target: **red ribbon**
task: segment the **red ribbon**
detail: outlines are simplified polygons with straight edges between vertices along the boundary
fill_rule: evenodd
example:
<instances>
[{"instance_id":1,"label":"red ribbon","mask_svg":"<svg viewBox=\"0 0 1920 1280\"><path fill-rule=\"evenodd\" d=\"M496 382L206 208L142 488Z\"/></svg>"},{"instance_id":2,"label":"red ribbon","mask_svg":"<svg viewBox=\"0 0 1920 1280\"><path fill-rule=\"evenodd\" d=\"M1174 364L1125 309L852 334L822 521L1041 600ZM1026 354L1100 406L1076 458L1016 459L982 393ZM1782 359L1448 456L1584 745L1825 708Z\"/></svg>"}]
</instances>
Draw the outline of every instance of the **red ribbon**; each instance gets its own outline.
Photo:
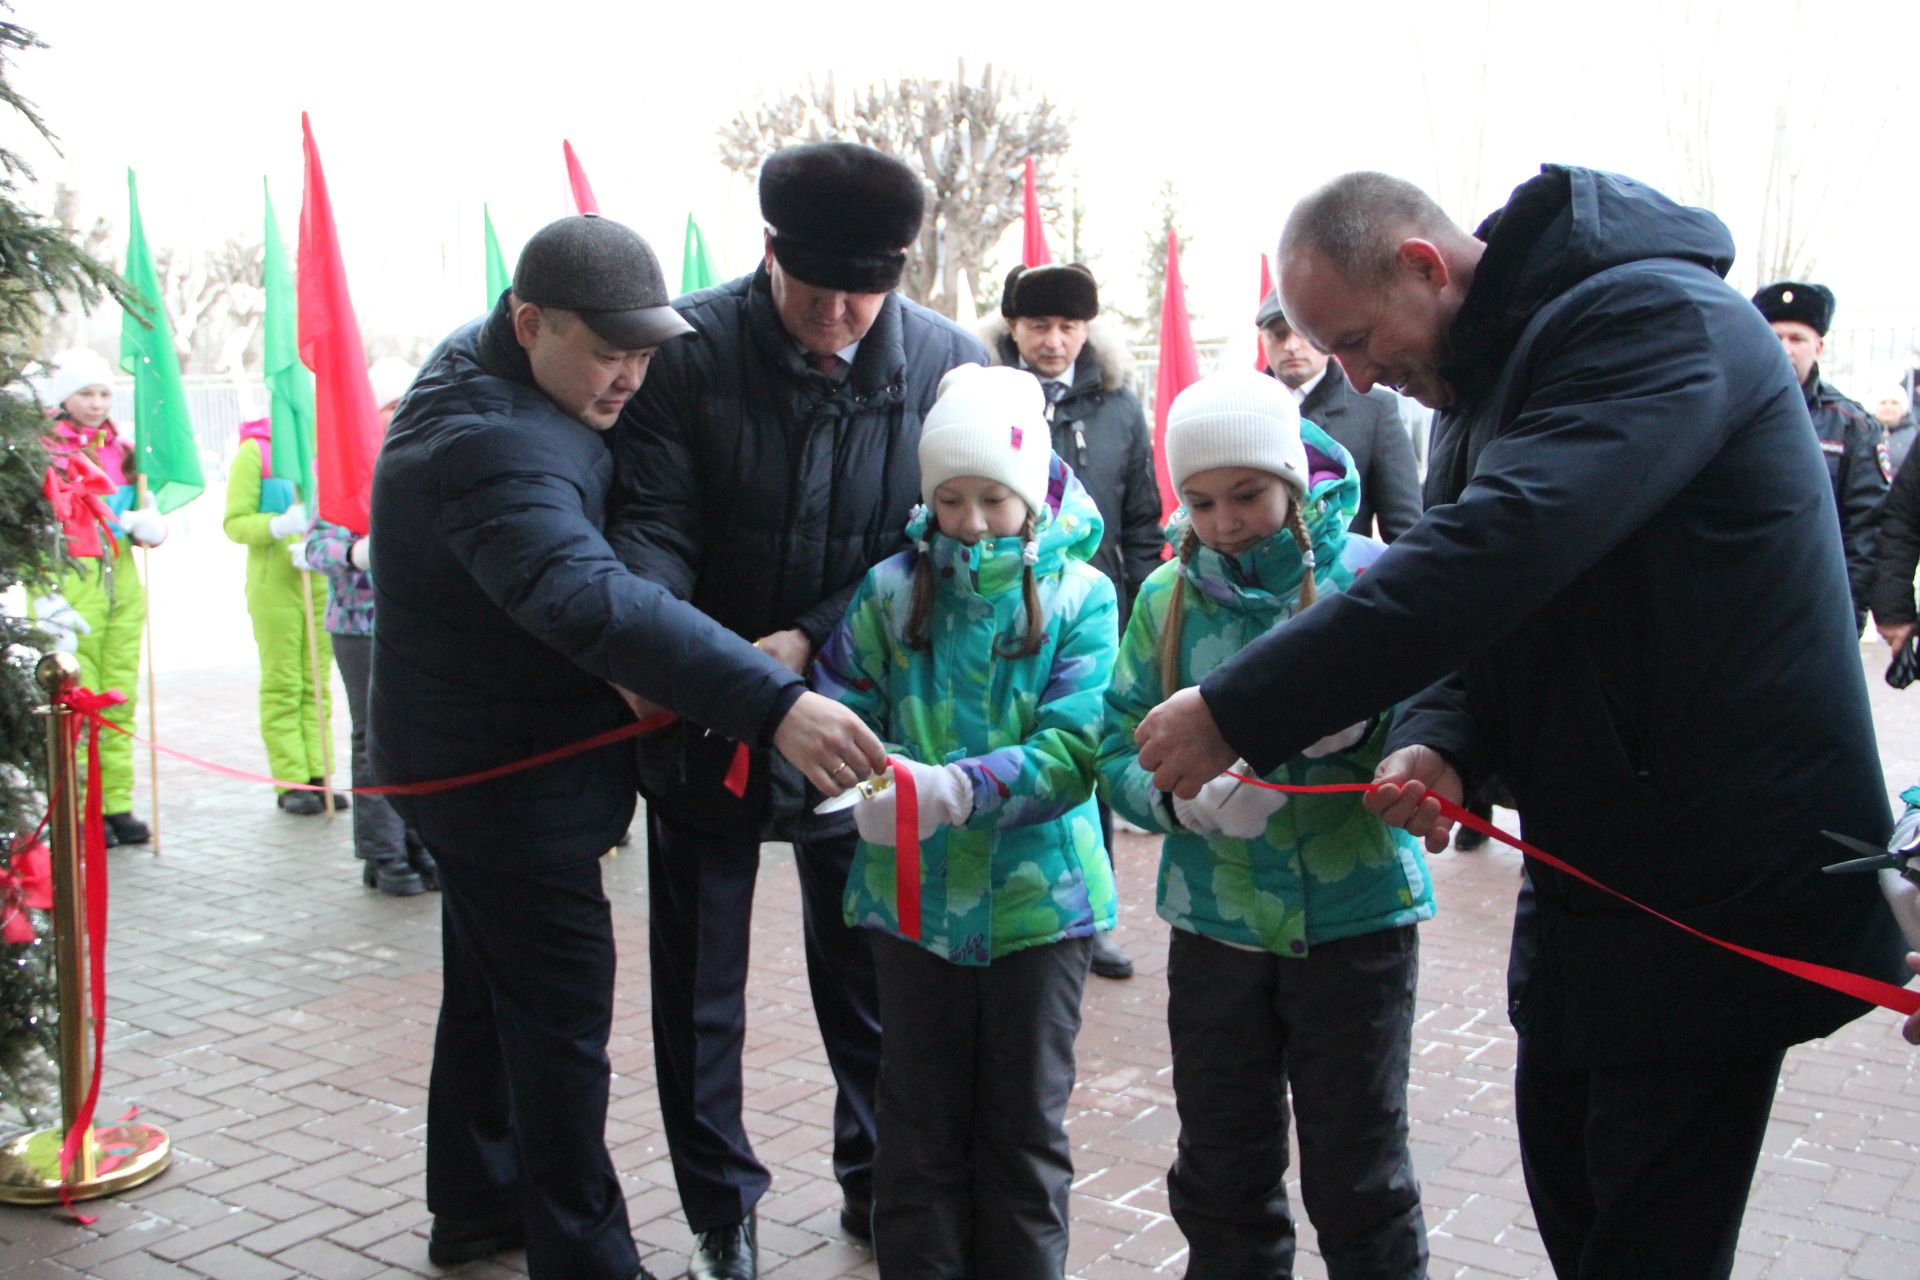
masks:
<instances>
[{"instance_id":1,"label":"red ribbon","mask_svg":"<svg viewBox=\"0 0 1920 1280\"><path fill-rule=\"evenodd\" d=\"M58 700L72 715L69 739L77 746L83 726L88 734L88 762L83 829L84 926L89 974L89 1001L93 1035L92 1068L87 1092L61 1148L60 1163L63 1204L78 1217L66 1187L70 1168L90 1130L99 1095L104 1053L105 1000L104 950L107 925L107 866L102 807L99 733L105 708L127 702L124 694L114 690L98 693L75 687Z\"/></svg>"},{"instance_id":2,"label":"red ribbon","mask_svg":"<svg viewBox=\"0 0 1920 1280\"><path fill-rule=\"evenodd\" d=\"M894 787L896 791L896 901L898 922L902 935L917 942L922 939L921 865L918 829L918 803L916 786L911 768L897 756L893 762Z\"/></svg>"},{"instance_id":3,"label":"red ribbon","mask_svg":"<svg viewBox=\"0 0 1920 1280\"><path fill-rule=\"evenodd\" d=\"M490 781L569 758L668 727L680 718L671 711L658 711L647 717L523 759L457 776L429 781L349 788L350 795L430 795ZM231 779L273 785L285 790L322 791L327 787L306 781L280 779L231 767L147 739L123 726L92 713L82 712L97 731L101 726L124 735L139 744L196 767ZM742 742L722 783L736 798L745 794L751 752Z\"/></svg>"},{"instance_id":4,"label":"red ribbon","mask_svg":"<svg viewBox=\"0 0 1920 1280\"><path fill-rule=\"evenodd\" d=\"M1920 1012L1920 992L1830 966L1784 957L1717 938L1641 902L1605 884L1555 856L1523 840L1510 835L1456 803L1430 792L1445 817L1521 851L1525 855L1704 941L1802 979L1852 997L1909 1016ZM1331 784L1306 786L1279 784L1229 770L1228 776L1262 788L1296 794L1371 793L1380 783Z\"/></svg>"},{"instance_id":5,"label":"red ribbon","mask_svg":"<svg viewBox=\"0 0 1920 1280\"><path fill-rule=\"evenodd\" d=\"M4 911L4 918L0 925L0 940L7 944L22 944L34 941L36 934L25 912L28 908L42 911L51 910L53 902L50 850L36 839L19 852L6 864L0 864L0 911Z\"/></svg>"},{"instance_id":6,"label":"red ribbon","mask_svg":"<svg viewBox=\"0 0 1920 1280\"><path fill-rule=\"evenodd\" d=\"M102 558L108 546L117 546L110 527L111 511L102 499L117 492L118 487L97 464L76 449L58 458L48 467L43 483L43 491L61 525L69 554L76 557Z\"/></svg>"}]
</instances>

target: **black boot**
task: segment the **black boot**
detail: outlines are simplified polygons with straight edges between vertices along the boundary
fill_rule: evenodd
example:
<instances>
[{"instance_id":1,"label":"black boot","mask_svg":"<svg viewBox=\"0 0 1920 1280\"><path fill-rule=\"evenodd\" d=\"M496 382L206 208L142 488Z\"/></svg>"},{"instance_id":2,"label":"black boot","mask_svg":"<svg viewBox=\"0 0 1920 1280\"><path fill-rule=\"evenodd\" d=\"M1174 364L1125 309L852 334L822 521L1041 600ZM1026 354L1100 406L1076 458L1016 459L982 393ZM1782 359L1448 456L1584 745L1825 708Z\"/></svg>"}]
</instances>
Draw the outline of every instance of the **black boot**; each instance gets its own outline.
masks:
<instances>
[{"instance_id":1,"label":"black boot","mask_svg":"<svg viewBox=\"0 0 1920 1280\"><path fill-rule=\"evenodd\" d=\"M1129 979L1133 973L1133 963L1126 951L1116 943L1112 930L1096 931L1093 935L1091 953L1091 971L1098 976L1109 979Z\"/></svg>"},{"instance_id":2,"label":"black boot","mask_svg":"<svg viewBox=\"0 0 1920 1280\"><path fill-rule=\"evenodd\" d=\"M103 815L103 821L109 845L147 844L151 838L151 829L128 811Z\"/></svg>"},{"instance_id":3,"label":"black boot","mask_svg":"<svg viewBox=\"0 0 1920 1280\"><path fill-rule=\"evenodd\" d=\"M345 811L351 808L350 797L345 793L335 791L333 795L333 808L337 811ZM316 776L308 779L309 784L316 787L322 786L324 780L320 777ZM324 811L325 806L323 801L321 810Z\"/></svg>"},{"instance_id":4,"label":"black boot","mask_svg":"<svg viewBox=\"0 0 1920 1280\"><path fill-rule=\"evenodd\" d=\"M524 1246L525 1240L524 1224L516 1213L489 1219L465 1219L441 1215L434 1215L428 1242L429 1260L438 1267L450 1267Z\"/></svg>"},{"instance_id":5,"label":"black boot","mask_svg":"<svg viewBox=\"0 0 1920 1280\"><path fill-rule=\"evenodd\" d=\"M388 896L412 896L424 892L426 887L421 877L405 860L397 859L363 859L362 883Z\"/></svg>"},{"instance_id":6,"label":"black boot","mask_svg":"<svg viewBox=\"0 0 1920 1280\"><path fill-rule=\"evenodd\" d=\"M745 1221L702 1232L689 1264L688 1280L757 1280L757 1211L751 1211Z\"/></svg>"},{"instance_id":7,"label":"black boot","mask_svg":"<svg viewBox=\"0 0 1920 1280\"><path fill-rule=\"evenodd\" d=\"M417 835L408 829L405 836L407 862L418 875L427 891L438 891L441 886L435 859Z\"/></svg>"},{"instance_id":8,"label":"black boot","mask_svg":"<svg viewBox=\"0 0 1920 1280\"><path fill-rule=\"evenodd\" d=\"M280 794L277 800L277 805L282 811L299 816L314 816L324 812L324 802L316 792L288 790Z\"/></svg>"}]
</instances>

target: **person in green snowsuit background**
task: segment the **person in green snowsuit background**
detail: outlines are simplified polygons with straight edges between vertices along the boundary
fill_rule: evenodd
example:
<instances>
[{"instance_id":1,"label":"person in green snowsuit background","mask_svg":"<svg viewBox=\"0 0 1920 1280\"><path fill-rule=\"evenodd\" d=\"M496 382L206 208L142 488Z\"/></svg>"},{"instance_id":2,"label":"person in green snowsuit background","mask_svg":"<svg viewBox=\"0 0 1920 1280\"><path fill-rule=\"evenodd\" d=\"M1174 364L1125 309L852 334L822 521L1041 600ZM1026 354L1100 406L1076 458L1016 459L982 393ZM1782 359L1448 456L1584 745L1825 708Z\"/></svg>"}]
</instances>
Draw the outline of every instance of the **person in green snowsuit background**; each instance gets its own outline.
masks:
<instances>
[{"instance_id":1,"label":"person in green snowsuit background","mask_svg":"<svg viewBox=\"0 0 1920 1280\"><path fill-rule=\"evenodd\" d=\"M322 734L322 725L330 726L330 673L332 650L329 636L317 624L326 606L326 578L295 568L292 551L303 542L314 520L293 481L273 475L269 423L263 419L241 424L241 443L229 470L224 530L229 539L247 547L246 596L260 663L259 722L272 776L319 785L331 771L331 743ZM277 806L288 813L310 815L323 812L323 798L315 791L280 790ZM317 649L320 706L316 711L313 653ZM335 794L335 808L347 808L347 796Z\"/></svg>"},{"instance_id":2,"label":"person in green snowsuit background","mask_svg":"<svg viewBox=\"0 0 1920 1280\"><path fill-rule=\"evenodd\" d=\"M1115 888L1092 792L1105 689L1117 639L1115 586L1089 563L1104 531L1095 502L1051 448L1044 393L1029 373L962 365L945 376L918 443L923 499L906 530L916 545L870 569L815 663L815 688L855 710L888 743L896 761L887 776L910 772L918 799L920 923L900 911L893 789L855 807L860 840L844 897L846 921L871 935L882 1025L872 1237L879 1270L888 1277L991 1276L999 1280L1057 1280L1066 1267L1072 1152L1062 1122L1074 1079L1074 1047L1094 934L1115 925Z\"/></svg>"},{"instance_id":3,"label":"person in green snowsuit background","mask_svg":"<svg viewBox=\"0 0 1920 1280\"><path fill-rule=\"evenodd\" d=\"M135 726L141 646L147 601L132 549L160 545L168 532L163 517L152 508L136 506L134 450L110 419L113 371L107 361L92 350L74 349L55 355L48 399L56 411L46 446L56 457L77 451L87 455L119 488L104 500L114 515L114 540L99 559L74 559L58 579L58 594L39 597L32 610L55 633L71 633L84 687L96 691L119 690L127 701L104 711L105 718L130 730ZM106 732L100 735L101 786L105 841L109 845L146 843L152 837L149 827L132 814L133 740L122 733Z\"/></svg>"},{"instance_id":4,"label":"person in green snowsuit background","mask_svg":"<svg viewBox=\"0 0 1920 1280\"><path fill-rule=\"evenodd\" d=\"M1386 548L1347 529L1361 494L1351 455L1300 414L1287 387L1259 372L1233 368L1193 383L1170 405L1165 445L1169 475L1184 504L1168 528L1178 558L1155 569L1139 591L1107 692L1107 727L1099 758L1100 791L1117 814L1165 835L1158 881L1157 912L1172 925L1167 975L1173 1091L1182 1128L1167 1183L1170 1212L1189 1243L1188 1276L1237 1277L1292 1275L1296 1232L1287 1193L1289 1094L1299 1135L1301 1188L1329 1280L1425 1280L1428 1256L1420 1193L1410 1155L1407 1091L1417 974L1417 923L1434 915L1431 879L1416 841L1368 811L1357 794L1288 795L1222 774L1190 801L1158 790L1140 763L1134 730L1151 709L1316 602L1347 590ZM1371 782L1392 722L1391 711L1325 737L1265 776L1269 782L1314 785Z\"/></svg>"}]
</instances>

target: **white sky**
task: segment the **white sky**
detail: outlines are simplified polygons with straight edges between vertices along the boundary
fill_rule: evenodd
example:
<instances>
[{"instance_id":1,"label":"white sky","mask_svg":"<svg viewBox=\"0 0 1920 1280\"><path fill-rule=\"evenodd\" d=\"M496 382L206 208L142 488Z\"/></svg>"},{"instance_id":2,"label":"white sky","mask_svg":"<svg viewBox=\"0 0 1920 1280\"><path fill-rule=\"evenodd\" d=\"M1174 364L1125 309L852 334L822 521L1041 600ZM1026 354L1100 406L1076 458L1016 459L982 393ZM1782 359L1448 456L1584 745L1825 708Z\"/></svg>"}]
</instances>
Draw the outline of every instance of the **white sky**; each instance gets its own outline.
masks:
<instances>
[{"instance_id":1,"label":"white sky","mask_svg":"<svg viewBox=\"0 0 1920 1280\"><path fill-rule=\"evenodd\" d=\"M402 0L264 4L257 0L16 0L15 17L50 44L17 62L12 81L43 110L65 154L23 145L43 184L66 180L125 231L125 168L138 170L147 235L157 245L259 235L261 176L270 180L285 240L298 239L301 110L311 112L340 225L351 287L367 333L434 337L478 311L483 299L480 204L488 201L508 257L542 223L568 211L560 139L573 141L605 211L643 231L676 282L685 216L696 215L726 275L746 270L759 248L753 189L720 166L713 132L741 109L831 70L848 87L905 74L953 75L957 59L1025 77L1075 114L1071 157L1088 211L1084 235L1111 298L1136 301L1143 239L1163 180L1176 186L1193 243L1183 263L1197 336L1250 337L1258 266L1295 198L1348 168L1382 168L1423 183L1469 226L1547 160L1604 166L1672 189L1684 172L1667 122L1685 85L1712 93L1715 207L1751 258L1776 110L1784 102L1804 146L1794 157L1818 201L1817 275L1838 291L1841 326L1920 317L1920 270L1897 246L1920 210L1913 142L1920 78L1911 74L1920 10L1911 0L1557 3L1547 0L1382 0L1378 3L1130 5L834 3L809 9L789 3L418 3Z\"/></svg>"}]
</instances>

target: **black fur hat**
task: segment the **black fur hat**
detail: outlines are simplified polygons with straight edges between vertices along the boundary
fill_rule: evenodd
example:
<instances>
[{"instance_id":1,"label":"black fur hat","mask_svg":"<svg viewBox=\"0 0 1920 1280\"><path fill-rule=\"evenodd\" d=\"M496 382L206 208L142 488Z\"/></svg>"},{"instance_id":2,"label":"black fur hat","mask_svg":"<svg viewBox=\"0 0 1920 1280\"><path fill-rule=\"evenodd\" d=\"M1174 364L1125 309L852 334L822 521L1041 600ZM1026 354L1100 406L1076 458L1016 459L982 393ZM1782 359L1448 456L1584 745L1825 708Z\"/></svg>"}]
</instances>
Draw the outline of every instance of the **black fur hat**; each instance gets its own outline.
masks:
<instances>
[{"instance_id":1,"label":"black fur hat","mask_svg":"<svg viewBox=\"0 0 1920 1280\"><path fill-rule=\"evenodd\" d=\"M900 283L908 249L920 235L926 195L921 181L904 163L875 149L854 143L825 142L789 147L774 154L763 165L759 186L761 215L772 233L773 252L781 267L794 278L816 287L864 293L891 291Z\"/></svg>"},{"instance_id":2,"label":"black fur hat","mask_svg":"<svg viewBox=\"0 0 1920 1280\"><path fill-rule=\"evenodd\" d=\"M1791 321L1807 325L1822 337L1826 336L1831 325L1836 303L1835 294L1825 286L1811 283L1784 281L1769 285L1753 295L1752 302L1768 321Z\"/></svg>"},{"instance_id":3,"label":"black fur hat","mask_svg":"<svg viewBox=\"0 0 1920 1280\"><path fill-rule=\"evenodd\" d=\"M1020 317L1058 316L1074 320L1092 320L1099 312L1097 284L1090 270L1082 264L1049 264L1035 267L1015 266L1006 277L1001 304L1003 318L1010 320Z\"/></svg>"}]
</instances>

